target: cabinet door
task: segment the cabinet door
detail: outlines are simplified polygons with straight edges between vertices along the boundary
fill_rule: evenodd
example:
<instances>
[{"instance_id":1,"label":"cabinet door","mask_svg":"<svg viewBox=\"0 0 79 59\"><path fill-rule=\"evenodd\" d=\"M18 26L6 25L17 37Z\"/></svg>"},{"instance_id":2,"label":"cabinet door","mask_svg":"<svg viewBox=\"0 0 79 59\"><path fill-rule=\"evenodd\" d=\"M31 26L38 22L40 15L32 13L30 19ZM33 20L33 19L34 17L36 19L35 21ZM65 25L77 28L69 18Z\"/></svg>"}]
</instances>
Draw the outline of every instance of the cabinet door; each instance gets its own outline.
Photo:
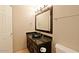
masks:
<instances>
[{"instance_id":1,"label":"cabinet door","mask_svg":"<svg viewBox=\"0 0 79 59\"><path fill-rule=\"evenodd\" d=\"M34 41L31 41L33 40L27 37L27 46L28 50L32 53L37 53L38 48L37 47L37 46Z\"/></svg>"},{"instance_id":2,"label":"cabinet door","mask_svg":"<svg viewBox=\"0 0 79 59\"><path fill-rule=\"evenodd\" d=\"M33 52L36 53L38 52L38 47L36 43L34 41L33 44Z\"/></svg>"}]
</instances>

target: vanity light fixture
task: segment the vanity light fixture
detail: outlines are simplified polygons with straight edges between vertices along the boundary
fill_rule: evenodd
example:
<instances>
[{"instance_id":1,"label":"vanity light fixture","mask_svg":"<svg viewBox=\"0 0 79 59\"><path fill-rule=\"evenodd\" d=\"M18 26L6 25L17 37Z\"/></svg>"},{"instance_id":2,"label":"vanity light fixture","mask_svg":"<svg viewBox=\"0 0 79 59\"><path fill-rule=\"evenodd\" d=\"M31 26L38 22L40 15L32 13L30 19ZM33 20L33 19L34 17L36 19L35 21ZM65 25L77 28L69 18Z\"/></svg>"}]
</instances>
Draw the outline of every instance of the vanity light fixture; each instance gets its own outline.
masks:
<instances>
[{"instance_id":1,"label":"vanity light fixture","mask_svg":"<svg viewBox=\"0 0 79 59\"><path fill-rule=\"evenodd\" d=\"M36 9L35 13L39 12L40 11L41 11L49 5L44 5L40 6L40 7Z\"/></svg>"}]
</instances>

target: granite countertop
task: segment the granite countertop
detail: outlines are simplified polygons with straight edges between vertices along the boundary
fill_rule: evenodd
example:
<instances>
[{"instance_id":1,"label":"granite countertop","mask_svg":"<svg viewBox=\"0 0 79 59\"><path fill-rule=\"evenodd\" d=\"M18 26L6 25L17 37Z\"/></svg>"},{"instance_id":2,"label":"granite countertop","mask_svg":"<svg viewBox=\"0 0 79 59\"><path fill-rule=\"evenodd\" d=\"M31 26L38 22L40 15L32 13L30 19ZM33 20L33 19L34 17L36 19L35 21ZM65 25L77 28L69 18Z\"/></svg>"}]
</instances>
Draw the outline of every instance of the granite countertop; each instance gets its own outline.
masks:
<instances>
[{"instance_id":1,"label":"granite countertop","mask_svg":"<svg viewBox=\"0 0 79 59\"><path fill-rule=\"evenodd\" d=\"M32 34L28 34L28 37L34 41L37 45L47 42L51 42L52 38L46 37L42 35L40 38L34 38L33 39Z\"/></svg>"}]
</instances>

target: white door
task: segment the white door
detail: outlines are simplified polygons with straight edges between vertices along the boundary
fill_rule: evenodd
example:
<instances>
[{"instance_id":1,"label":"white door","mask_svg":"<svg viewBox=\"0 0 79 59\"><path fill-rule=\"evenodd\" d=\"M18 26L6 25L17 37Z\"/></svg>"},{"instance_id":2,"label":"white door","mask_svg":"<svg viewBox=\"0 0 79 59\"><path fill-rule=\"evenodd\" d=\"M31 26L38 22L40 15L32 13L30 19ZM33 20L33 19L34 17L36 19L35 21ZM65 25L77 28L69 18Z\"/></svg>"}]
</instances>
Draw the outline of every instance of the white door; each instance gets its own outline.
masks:
<instances>
[{"instance_id":1,"label":"white door","mask_svg":"<svg viewBox=\"0 0 79 59\"><path fill-rule=\"evenodd\" d=\"M12 7L8 6L0 6L0 53L5 52L5 53L8 52L13 52L13 45L12 32Z\"/></svg>"}]
</instances>

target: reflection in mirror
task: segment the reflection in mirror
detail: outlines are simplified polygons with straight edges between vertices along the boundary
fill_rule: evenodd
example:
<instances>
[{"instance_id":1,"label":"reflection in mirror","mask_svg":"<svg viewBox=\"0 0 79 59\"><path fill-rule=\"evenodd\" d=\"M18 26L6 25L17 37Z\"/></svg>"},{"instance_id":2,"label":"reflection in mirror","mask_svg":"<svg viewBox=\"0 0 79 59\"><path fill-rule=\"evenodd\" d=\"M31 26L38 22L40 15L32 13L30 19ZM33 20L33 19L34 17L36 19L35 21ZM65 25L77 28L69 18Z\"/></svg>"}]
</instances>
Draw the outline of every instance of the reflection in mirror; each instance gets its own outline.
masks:
<instances>
[{"instance_id":1,"label":"reflection in mirror","mask_svg":"<svg viewBox=\"0 0 79 59\"><path fill-rule=\"evenodd\" d=\"M52 33L52 14L53 8L51 7L52 8L48 8L43 11L42 11L39 13L35 15L35 29L39 31L47 32L48 33Z\"/></svg>"}]
</instances>

